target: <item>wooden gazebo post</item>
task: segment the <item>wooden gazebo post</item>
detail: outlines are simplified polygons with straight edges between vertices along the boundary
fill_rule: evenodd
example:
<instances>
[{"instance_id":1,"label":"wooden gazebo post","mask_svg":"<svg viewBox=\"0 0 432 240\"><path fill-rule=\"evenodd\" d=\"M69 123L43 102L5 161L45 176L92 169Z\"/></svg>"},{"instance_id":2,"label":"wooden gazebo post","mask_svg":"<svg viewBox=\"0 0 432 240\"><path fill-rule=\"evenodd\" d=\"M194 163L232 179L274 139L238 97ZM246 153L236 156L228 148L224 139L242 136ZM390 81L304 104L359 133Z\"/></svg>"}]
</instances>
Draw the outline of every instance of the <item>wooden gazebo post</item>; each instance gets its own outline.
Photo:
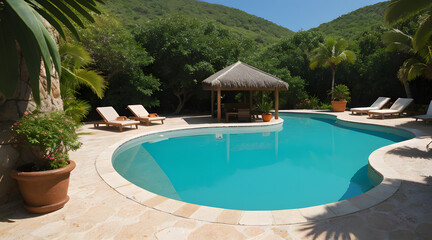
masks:
<instances>
[{"instance_id":1,"label":"wooden gazebo post","mask_svg":"<svg viewBox=\"0 0 432 240\"><path fill-rule=\"evenodd\" d=\"M221 90L222 89L218 88L217 93L217 113L218 123L222 122L221 121Z\"/></svg>"},{"instance_id":2,"label":"wooden gazebo post","mask_svg":"<svg viewBox=\"0 0 432 240\"><path fill-rule=\"evenodd\" d=\"M252 112L252 110L253 102L252 104L253 98L253 91L249 91L249 106Z\"/></svg>"},{"instance_id":3,"label":"wooden gazebo post","mask_svg":"<svg viewBox=\"0 0 432 240\"><path fill-rule=\"evenodd\" d=\"M214 92L215 91L211 90L211 117L215 116L214 115Z\"/></svg>"},{"instance_id":4,"label":"wooden gazebo post","mask_svg":"<svg viewBox=\"0 0 432 240\"><path fill-rule=\"evenodd\" d=\"M279 90L277 87L275 90L275 119L278 119L279 102Z\"/></svg>"}]
</instances>

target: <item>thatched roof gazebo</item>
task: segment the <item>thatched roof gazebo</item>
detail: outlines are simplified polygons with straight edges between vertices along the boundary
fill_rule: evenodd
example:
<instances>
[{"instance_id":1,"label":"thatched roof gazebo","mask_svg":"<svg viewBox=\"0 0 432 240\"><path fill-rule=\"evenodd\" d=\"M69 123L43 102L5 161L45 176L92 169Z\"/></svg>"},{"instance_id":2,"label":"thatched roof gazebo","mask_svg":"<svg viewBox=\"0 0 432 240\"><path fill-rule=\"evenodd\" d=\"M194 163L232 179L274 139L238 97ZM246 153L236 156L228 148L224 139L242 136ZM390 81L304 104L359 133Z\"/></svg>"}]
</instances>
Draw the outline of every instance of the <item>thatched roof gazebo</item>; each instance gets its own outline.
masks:
<instances>
[{"instance_id":1,"label":"thatched roof gazebo","mask_svg":"<svg viewBox=\"0 0 432 240\"><path fill-rule=\"evenodd\" d=\"M279 101L279 91L288 90L289 84L274 76L242 62L238 61L238 62L227 67L217 72L206 79L202 82L204 90L210 90L212 94L211 99L212 104L211 110L213 114L214 98L214 92L217 91L217 114L218 122L221 122L221 91L249 91L250 100L249 98L250 109L252 106L252 101L253 91L275 91L275 119L278 119Z\"/></svg>"}]
</instances>

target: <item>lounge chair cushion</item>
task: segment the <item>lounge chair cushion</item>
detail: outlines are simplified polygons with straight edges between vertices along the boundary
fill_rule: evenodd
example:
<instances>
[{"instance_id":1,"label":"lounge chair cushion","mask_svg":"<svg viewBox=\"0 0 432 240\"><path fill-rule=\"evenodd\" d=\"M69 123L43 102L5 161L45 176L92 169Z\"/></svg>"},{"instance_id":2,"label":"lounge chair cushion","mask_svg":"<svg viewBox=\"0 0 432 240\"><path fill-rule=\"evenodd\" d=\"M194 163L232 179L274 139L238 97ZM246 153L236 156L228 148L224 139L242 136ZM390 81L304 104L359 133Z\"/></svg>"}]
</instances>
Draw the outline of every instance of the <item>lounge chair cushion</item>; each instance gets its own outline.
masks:
<instances>
[{"instance_id":1,"label":"lounge chair cushion","mask_svg":"<svg viewBox=\"0 0 432 240\"><path fill-rule=\"evenodd\" d=\"M369 115L374 114L381 114L383 115L388 114L392 114L401 113L412 103L413 99L411 98L398 98L389 109L377 110L373 110L369 111Z\"/></svg>"},{"instance_id":2,"label":"lounge chair cushion","mask_svg":"<svg viewBox=\"0 0 432 240\"><path fill-rule=\"evenodd\" d=\"M390 108L392 110L402 111L414 100L411 98L398 98Z\"/></svg>"},{"instance_id":3,"label":"lounge chair cushion","mask_svg":"<svg viewBox=\"0 0 432 240\"><path fill-rule=\"evenodd\" d=\"M372 108L376 108L380 109L384 107L385 104L389 101L390 101L390 98L386 97L379 97L371 106Z\"/></svg>"},{"instance_id":4,"label":"lounge chair cushion","mask_svg":"<svg viewBox=\"0 0 432 240\"><path fill-rule=\"evenodd\" d=\"M120 117L113 107L109 106L110 107L99 107L96 109L97 111L101 116L104 120L105 125L110 125L119 127L121 132L124 126L130 126L135 125L137 129L140 122L138 121L130 120L125 117ZM101 123L97 122L99 123L95 123L95 127L98 127Z\"/></svg>"},{"instance_id":5,"label":"lounge chair cushion","mask_svg":"<svg viewBox=\"0 0 432 240\"><path fill-rule=\"evenodd\" d=\"M356 108L351 108L350 111L368 111L373 110L377 110L380 108L374 107L360 107Z\"/></svg>"},{"instance_id":6,"label":"lounge chair cushion","mask_svg":"<svg viewBox=\"0 0 432 240\"><path fill-rule=\"evenodd\" d=\"M119 116L118 114L113 107L109 106L107 107L99 107L96 109L97 111L102 117L105 121L115 121Z\"/></svg>"},{"instance_id":7,"label":"lounge chair cushion","mask_svg":"<svg viewBox=\"0 0 432 240\"><path fill-rule=\"evenodd\" d=\"M369 107L365 107L351 108L350 110L354 112L366 112L372 110L380 109L391 99L387 97L380 97Z\"/></svg>"},{"instance_id":8,"label":"lounge chair cushion","mask_svg":"<svg viewBox=\"0 0 432 240\"><path fill-rule=\"evenodd\" d=\"M432 99L431 101L428 108L427 113L424 115L420 115L414 116L414 118L419 119L432 119Z\"/></svg>"},{"instance_id":9,"label":"lounge chair cushion","mask_svg":"<svg viewBox=\"0 0 432 240\"><path fill-rule=\"evenodd\" d=\"M108 123L117 125L123 125L123 126L127 125L140 124L140 122L139 121L131 120L127 119L129 120L122 120L118 121L120 120L109 121Z\"/></svg>"},{"instance_id":10,"label":"lounge chair cushion","mask_svg":"<svg viewBox=\"0 0 432 240\"><path fill-rule=\"evenodd\" d=\"M138 120L151 121L162 121L166 119L165 117L159 117L161 116L154 117L150 117L148 111L141 105L128 105L128 109L135 115L134 119Z\"/></svg>"},{"instance_id":11,"label":"lounge chair cushion","mask_svg":"<svg viewBox=\"0 0 432 240\"><path fill-rule=\"evenodd\" d=\"M128 107L131 111L136 117L144 118L148 118L149 116L149 112L141 105L128 105Z\"/></svg>"}]
</instances>

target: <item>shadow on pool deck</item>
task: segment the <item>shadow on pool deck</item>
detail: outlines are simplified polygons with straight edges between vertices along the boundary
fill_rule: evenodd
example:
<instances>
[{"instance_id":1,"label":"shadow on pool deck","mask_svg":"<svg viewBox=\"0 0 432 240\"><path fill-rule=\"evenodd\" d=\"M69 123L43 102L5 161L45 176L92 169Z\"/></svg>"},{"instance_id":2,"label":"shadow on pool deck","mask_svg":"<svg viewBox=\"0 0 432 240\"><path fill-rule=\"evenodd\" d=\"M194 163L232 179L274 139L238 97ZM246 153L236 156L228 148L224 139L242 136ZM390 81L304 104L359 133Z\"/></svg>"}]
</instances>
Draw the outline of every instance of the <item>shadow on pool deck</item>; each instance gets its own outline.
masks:
<instances>
[{"instance_id":1,"label":"shadow on pool deck","mask_svg":"<svg viewBox=\"0 0 432 240\"><path fill-rule=\"evenodd\" d=\"M432 177L425 177L423 183L407 181L402 181L400 189L391 197L385 201L375 206L357 213L322 221L294 226L294 232L305 239L398 239L432 239Z\"/></svg>"},{"instance_id":2,"label":"shadow on pool deck","mask_svg":"<svg viewBox=\"0 0 432 240\"><path fill-rule=\"evenodd\" d=\"M22 200L16 200L14 201L0 206L0 222L9 223L13 223L17 221L15 220L23 219L34 218L45 215L46 214L35 214L27 212L22 205Z\"/></svg>"},{"instance_id":3,"label":"shadow on pool deck","mask_svg":"<svg viewBox=\"0 0 432 240\"><path fill-rule=\"evenodd\" d=\"M424 148L424 149L415 148L406 146L399 147L388 151L388 154L406 157L413 158L418 158L423 159L432 160L432 151L427 151L426 148L426 144Z\"/></svg>"}]
</instances>

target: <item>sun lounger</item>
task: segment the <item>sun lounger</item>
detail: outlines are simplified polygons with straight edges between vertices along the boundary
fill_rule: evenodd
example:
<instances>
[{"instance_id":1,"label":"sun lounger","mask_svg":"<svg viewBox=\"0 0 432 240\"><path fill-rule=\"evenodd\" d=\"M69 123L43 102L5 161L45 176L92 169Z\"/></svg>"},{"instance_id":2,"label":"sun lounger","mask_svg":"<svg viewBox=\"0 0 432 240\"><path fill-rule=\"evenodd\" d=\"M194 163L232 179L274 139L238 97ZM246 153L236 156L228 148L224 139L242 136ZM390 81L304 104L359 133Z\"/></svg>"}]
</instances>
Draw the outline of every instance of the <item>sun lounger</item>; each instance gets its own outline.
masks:
<instances>
[{"instance_id":1,"label":"sun lounger","mask_svg":"<svg viewBox=\"0 0 432 240\"><path fill-rule=\"evenodd\" d=\"M419 119L421 119L426 122L431 121L432 121L432 99L431 101L428 108L427 113L424 115L418 115L413 117L416 118L416 122Z\"/></svg>"},{"instance_id":2,"label":"sun lounger","mask_svg":"<svg viewBox=\"0 0 432 240\"><path fill-rule=\"evenodd\" d=\"M362 107L352 108L349 110L353 113L352 114L356 113L360 113L361 116L363 113L367 113L366 114L371 110L375 110L382 109L390 100L390 98L384 97L380 97L369 107Z\"/></svg>"},{"instance_id":3,"label":"sun lounger","mask_svg":"<svg viewBox=\"0 0 432 240\"><path fill-rule=\"evenodd\" d=\"M370 110L368 113L371 118L375 115L381 116L383 120L385 115L392 115L396 114L400 116L403 112L413 101L413 99L411 98L398 98L389 109L375 110Z\"/></svg>"},{"instance_id":4,"label":"sun lounger","mask_svg":"<svg viewBox=\"0 0 432 240\"><path fill-rule=\"evenodd\" d=\"M119 127L120 132L122 131L123 127L127 126L131 126L135 125L137 129L140 123L141 122L137 121L130 120L123 116L119 116L118 114L113 107L109 106L107 107L99 107L95 110L100 114L104 121L102 122L95 122L94 125L95 127L99 127L100 124L104 124L108 126L114 126Z\"/></svg>"},{"instance_id":5,"label":"sun lounger","mask_svg":"<svg viewBox=\"0 0 432 240\"><path fill-rule=\"evenodd\" d=\"M146 122L146 125L149 126L150 122L155 121L161 121L163 125L165 119L167 119L165 117L161 117L154 113L153 114L149 114L147 110L141 105L128 105L128 107L127 107L135 116L130 118L135 120L140 121Z\"/></svg>"}]
</instances>

